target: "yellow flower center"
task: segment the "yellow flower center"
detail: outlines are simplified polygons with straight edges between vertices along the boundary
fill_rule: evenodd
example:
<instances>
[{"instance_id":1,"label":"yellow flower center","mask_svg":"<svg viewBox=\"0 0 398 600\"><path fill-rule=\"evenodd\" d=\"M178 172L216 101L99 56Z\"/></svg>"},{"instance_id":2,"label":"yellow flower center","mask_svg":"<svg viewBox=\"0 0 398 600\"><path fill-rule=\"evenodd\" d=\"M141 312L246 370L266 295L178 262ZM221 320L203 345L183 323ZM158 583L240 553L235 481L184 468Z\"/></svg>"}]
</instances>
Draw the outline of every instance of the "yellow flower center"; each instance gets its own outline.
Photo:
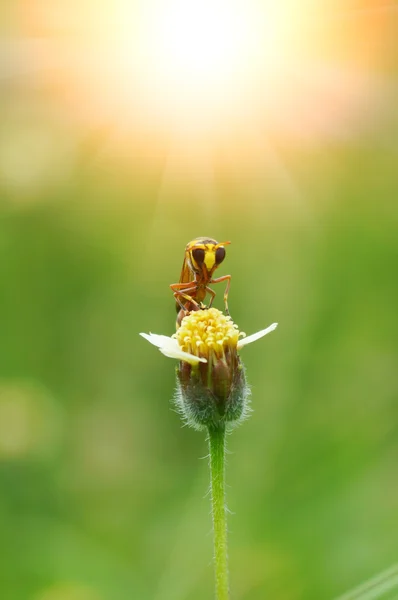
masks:
<instances>
[{"instance_id":1,"label":"yellow flower center","mask_svg":"<svg viewBox=\"0 0 398 600\"><path fill-rule=\"evenodd\" d=\"M201 310L193 311L184 317L178 330L174 336L182 350L191 354L209 359L210 355L214 354L218 357L224 356L225 349L236 349L239 337L246 335L239 332L238 327L229 316L225 316L222 312L214 308Z\"/></svg>"}]
</instances>

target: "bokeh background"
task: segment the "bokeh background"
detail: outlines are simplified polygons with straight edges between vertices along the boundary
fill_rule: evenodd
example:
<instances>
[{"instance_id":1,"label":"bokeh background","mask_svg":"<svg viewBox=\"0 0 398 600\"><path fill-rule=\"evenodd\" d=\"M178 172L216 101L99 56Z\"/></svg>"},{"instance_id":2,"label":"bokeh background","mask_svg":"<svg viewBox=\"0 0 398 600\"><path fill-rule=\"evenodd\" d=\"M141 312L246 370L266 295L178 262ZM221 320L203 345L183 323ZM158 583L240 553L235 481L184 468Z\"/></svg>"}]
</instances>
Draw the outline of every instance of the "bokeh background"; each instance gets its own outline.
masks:
<instances>
[{"instance_id":1,"label":"bokeh background","mask_svg":"<svg viewBox=\"0 0 398 600\"><path fill-rule=\"evenodd\" d=\"M0 7L0 596L5 600L201 600L213 597L206 436L183 427L172 406L175 365L137 335L141 331L172 334L176 312L168 284L178 281L186 243L197 235L232 241L220 273L231 273L230 312L240 328L250 334L278 320L279 330L243 351L252 391L252 417L229 437L230 570L234 600L332 600L398 562L398 13L393 4L379 2L263 2L247 55L239 37L241 64L231 69L230 46L222 47L223 27L208 30L212 12L194 16L199 29L199 51L189 63L189 42L198 30L178 19L183 6L170 3L3 0ZM167 14L184 30L187 62L177 62L155 43ZM240 3L215 3L226 18ZM217 290L216 306L222 307L222 289ZM245 13L236 13L237 31ZM213 35L209 55L202 54Z\"/></svg>"}]
</instances>

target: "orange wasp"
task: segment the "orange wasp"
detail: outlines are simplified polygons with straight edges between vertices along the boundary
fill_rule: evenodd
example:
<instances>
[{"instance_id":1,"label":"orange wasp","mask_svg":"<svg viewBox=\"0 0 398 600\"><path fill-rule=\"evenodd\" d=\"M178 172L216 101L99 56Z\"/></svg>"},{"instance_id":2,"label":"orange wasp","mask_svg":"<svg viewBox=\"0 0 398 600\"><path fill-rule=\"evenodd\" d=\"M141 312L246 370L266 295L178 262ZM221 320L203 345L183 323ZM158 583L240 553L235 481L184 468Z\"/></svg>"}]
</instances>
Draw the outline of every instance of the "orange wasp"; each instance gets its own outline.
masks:
<instances>
[{"instance_id":1,"label":"orange wasp","mask_svg":"<svg viewBox=\"0 0 398 600\"><path fill-rule=\"evenodd\" d=\"M211 307L216 293L209 287L209 284L218 283L223 281L227 281L226 288L224 294L225 312L229 314L227 301L231 277L230 275L226 275L213 279L213 273L223 261L226 253L224 247L232 242L219 242L210 238L201 237L195 239L187 244L185 251L185 256L179 282L171 285L176 301L177 312L182 311L178 318L178 322L188 311L197 310L204 307L202 303L208 292L211 296L209 307Z\"/></svg>"}]
</instances>

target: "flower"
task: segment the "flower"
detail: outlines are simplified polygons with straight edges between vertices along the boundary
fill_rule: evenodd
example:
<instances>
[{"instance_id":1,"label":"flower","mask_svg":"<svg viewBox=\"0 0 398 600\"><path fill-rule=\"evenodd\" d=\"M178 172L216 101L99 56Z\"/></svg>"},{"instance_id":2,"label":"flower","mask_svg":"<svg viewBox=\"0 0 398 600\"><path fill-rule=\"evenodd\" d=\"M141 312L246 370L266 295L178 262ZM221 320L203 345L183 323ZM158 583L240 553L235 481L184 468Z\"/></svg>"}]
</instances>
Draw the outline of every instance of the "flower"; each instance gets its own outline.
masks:
<instances>
[{"instance_id":1,"label":"flower","mask_svg":"<svg viewBox=\"0 0 398 600\"><path fill-rule=\"evenodd\" d=\"M184 318L177 333L170 336L148 333L139 333L142 337L155 346L167 357L183 360L193 365L203 362L207 362L207 356L212 348L215 352L225 345L232 346L236 341L236 349L238 350L275 330L278 324L276 323L247 337L243 332L239 332L237 326L232 321L230 317L225 317L218 309L212 308L207 310L194 311ZM211 320L218 324L216 328ZM194 330L197 323L198 329Z\"/></svg>"},{"instance_id":2,"label":"flower","mask_svg":"<svg viewBox=\"0 0 398 600\"><path fill-rule=\"evenodd\" d=\"M177 332L170 337L162 335L141 333L140 335L157 347L165 356L180 360L177 372L177 403L187 421L197 428L237 422L245 416L250 390L246 383L244 369L238 353L244 346L259 339L277 328L277 323L247 337L230 318L214 307L190 312L183 319Z\"/></svg>"}]
</instances>

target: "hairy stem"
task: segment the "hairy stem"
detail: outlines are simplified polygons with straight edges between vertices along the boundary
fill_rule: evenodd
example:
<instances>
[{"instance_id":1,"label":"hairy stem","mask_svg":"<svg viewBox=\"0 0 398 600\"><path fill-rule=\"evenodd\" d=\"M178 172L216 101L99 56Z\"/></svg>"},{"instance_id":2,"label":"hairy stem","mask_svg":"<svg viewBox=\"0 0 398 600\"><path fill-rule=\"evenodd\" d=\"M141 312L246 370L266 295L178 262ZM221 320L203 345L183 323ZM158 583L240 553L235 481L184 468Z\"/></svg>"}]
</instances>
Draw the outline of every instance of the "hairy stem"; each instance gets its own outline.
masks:
<instances>
[{"instance_id":1,"label":"hairy stem","mask_svg":"<svg viewBox=\"0 0 398 600\"><path fill-rule=\"evenodd\" d=\"M209 428L209 445L211 480L211 494L213 526L216 596L216 600L229 600L229 594L227 554L227 522L226 518L227 514L225 500L225 426L217 428Z\"/></svg>"}]
</instances>

